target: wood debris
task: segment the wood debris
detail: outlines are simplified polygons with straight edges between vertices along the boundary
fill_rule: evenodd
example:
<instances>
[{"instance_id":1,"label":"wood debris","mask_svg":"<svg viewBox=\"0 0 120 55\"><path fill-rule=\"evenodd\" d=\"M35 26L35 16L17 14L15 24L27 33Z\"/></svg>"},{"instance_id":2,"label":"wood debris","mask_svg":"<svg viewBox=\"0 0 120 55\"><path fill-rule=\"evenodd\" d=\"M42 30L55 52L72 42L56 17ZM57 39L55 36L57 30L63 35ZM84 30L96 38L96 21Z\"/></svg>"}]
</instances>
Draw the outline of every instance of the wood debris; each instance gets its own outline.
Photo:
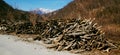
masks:
<instances>
[{"instance_id":1,"label":"wood debris","mask_svg":"<svg viewBox=\"0 0 120 55\"><path fill-rule=\"evenodd\" d=\"M100 30L101 26L97 26L97 23L93 23L93 19L86 19L84 20L80 18L76 19L71 19L67 20L59 19L55 19L49 20L45 22L41 22L37 23L34 27L31 23L20 23L14 24L7 26L3 26L6 27L5 32L7 29L7 32L16 32L16 34L37 34L41 35L37 37L32 40L41 40L45 42L43 43L49 44L48 48L53 48L59 51L64 50L72 51L73 52L77 53L87 51L89 51L93 49L103 50L108 52L111 48L115 47L116 49L116 46L111 43L109 43L106 39L104 35L104 34L105 33Z\"/></svg>"},{"instance_id":2,"label":"wood debris","mask_svg":"<svg viewBox=\"0 0 120 55\"><path fill-rule=\"evenodd\" d=\"M52 20L48 22L46 22L47 24L45 29L43 29L43 33L41 33L42 35L43 41L45 38L48 42L49 40L49 43L51 46L47 48L53 48L59 51L64 50L66 50L74 52L83 52L83 50L85 51L89 51L93 49L104 50L105 50L105 51L110 49L110 48L115 46L107 42L106 38L104 36L104 31L103 33L100 29L101 26L97 26L96 22L95 24L94 24L92 19L85 20L79 19L70 19L72 20L67 20L67 22L66 22L62 20Z\"/></svg>"}]
</instances>

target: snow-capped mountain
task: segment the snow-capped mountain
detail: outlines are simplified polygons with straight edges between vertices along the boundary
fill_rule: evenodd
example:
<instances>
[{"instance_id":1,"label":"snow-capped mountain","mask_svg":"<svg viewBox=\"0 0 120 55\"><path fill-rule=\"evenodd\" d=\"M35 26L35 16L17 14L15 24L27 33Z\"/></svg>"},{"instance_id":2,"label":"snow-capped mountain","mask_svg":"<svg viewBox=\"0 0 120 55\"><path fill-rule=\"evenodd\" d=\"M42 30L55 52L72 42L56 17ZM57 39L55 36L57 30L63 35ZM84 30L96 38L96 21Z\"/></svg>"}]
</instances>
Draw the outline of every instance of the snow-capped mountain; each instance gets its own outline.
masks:
<instances>
[{"instance_id":1,"label":"snow-capped mountain","mask_svg":"<svg viewBox=\"0 0 120 55\"><path fill-rule=\"evenodd\" d=\"M42 8L38 8L34 10L31 11L36 13L39 14L45 14L55 11L53 10Z\"/></svg>"}]
</instances>

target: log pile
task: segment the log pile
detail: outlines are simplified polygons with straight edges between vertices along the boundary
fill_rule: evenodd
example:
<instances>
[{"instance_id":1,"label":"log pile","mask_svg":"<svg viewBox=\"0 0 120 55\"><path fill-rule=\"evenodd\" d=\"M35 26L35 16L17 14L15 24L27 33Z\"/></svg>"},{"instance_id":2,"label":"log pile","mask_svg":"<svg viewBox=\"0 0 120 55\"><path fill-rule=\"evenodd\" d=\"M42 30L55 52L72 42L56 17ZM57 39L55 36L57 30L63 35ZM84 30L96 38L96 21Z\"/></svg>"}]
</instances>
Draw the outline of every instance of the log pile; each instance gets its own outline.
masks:
<instances>
[{"instance_id":1,"label":"log pile","mask_svg":"<svg viewBox=\"0 0 120 55\"><path fill-rule=\"evenodd\" d=\"M37 23L37 24L38 25L34 26L29 22L19 22L11 24L6 24L2 25L4 24L0 25L0 31L3 31L7 33L13 33L13 32L17 34L39 34L42 29L41 30L42 26L41 28L41 23ZM7 29L5 30L3 30L3 29L4 26L4 29Z\"/></svg>"},{"instance_id":2,"label":"log pile","mask_svg":"<svg viewBox=\"0 0 120 55\"><path fill-rule=\"evenodd\" d=\"M37 34L41 35L33 39L36 40L40 40L44 41L44 43L49 45L48 48L54 48L54 49L59 51L64 50L73 51L71 52L77 53L85 51L89 51L93 49L103 50L108 52L112 47L116 48L116 46L111 43L107 41L104 35L104 31L103 33L100 28L101 28L101 26L97 26L97 23L93 23L94 19L84 19L84 20L80 18L78 19L69 19L65 20L61 19L55 19L49 20L45 22L41 22L37 23L34 27L31 23L27 22L20 23L22 22L20 22L9 25L2 25L0 28L0 30L5 31L8 33L15 32L17 34Z\"/></svg>"},{"instance_id":3,"label":"log pile","mask_svg":"<svg viewBox=\"0 0 120 55\"><path fill-rule=\"evenodd\" d=\"M35 40L37 39L41 39L45 42L43 43L49 44L48 48L54 48L54 49L59 51L64 50L73 51L71 52L78 53L84 51L89 51L93 49L103 50L105 51L109 51L112 46L113 48L113 45L110 45L107 41L104 36L104 31L103 33L100 29L100 26L97 26L97 23L94 24L93 21L95 19L87 19L83 20L79 18L79 19L63 20L52 20L48 22L46 22L46 28L42 29L44 31L40 33L42 34L40 34L41 36L36 38Z\"/></svg>"}]
</instances>

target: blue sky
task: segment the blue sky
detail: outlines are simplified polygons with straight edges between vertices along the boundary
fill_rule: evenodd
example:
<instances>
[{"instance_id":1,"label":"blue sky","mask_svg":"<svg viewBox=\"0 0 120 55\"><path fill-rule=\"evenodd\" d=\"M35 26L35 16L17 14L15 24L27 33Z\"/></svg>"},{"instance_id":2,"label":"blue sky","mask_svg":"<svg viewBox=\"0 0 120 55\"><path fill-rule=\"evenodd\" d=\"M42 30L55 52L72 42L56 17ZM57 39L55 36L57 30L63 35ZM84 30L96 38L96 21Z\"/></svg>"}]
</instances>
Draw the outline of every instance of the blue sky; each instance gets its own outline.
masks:
<instances>
[{"instance_id":1,"label":"blue sky","mask_svg":"<svg viewBox=\"0 0 120 55\"><path fill-rule=\"evenodd\" d=\"M15 8L21 9L27 11L39 8L44 8L48 9L55 10L62 8L66 5L72 1L74 0L3 0L6 2L10 5Z\"/></svg>"}]
</instances>

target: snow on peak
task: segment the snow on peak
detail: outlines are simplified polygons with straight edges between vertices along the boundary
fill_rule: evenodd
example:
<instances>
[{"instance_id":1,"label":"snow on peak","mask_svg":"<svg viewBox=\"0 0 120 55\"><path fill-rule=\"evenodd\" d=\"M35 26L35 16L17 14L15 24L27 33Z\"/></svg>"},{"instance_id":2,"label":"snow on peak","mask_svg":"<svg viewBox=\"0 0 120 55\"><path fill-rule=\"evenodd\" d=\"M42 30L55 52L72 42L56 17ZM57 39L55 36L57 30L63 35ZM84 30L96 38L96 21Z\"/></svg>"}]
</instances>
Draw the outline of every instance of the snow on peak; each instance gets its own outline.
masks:
<instances>
[{"instance_id":1,"label":"snow on peak","mask_svg":"<svg viewBox=\"0 0 120 55\"><path fill-rule=\"evenodd\" d=\"M38 8L34 10L36 13L41 14L45 14L55 11L53 10L43 8Z\"/></svg>"}]
</instances>

